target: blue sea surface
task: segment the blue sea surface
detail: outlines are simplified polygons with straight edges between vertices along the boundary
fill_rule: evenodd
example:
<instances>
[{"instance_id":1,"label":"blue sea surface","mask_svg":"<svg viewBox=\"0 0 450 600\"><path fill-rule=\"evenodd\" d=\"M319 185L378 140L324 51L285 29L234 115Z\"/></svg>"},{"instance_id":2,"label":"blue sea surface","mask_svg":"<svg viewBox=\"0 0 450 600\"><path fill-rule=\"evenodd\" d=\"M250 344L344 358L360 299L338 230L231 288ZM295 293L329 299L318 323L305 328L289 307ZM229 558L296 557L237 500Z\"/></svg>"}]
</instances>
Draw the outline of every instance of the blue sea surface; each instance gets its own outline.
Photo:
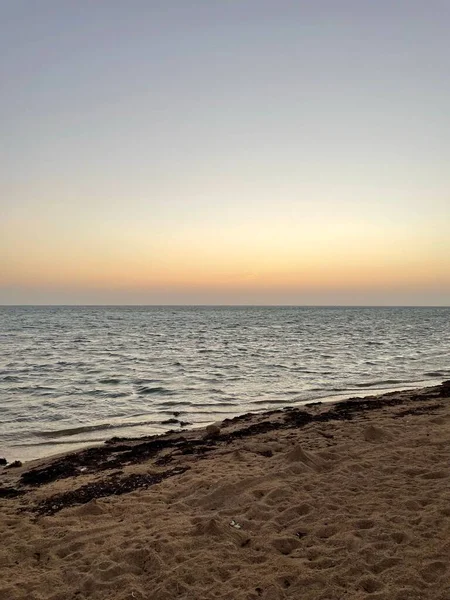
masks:
<instances>
[{"instance_id":1,"label":"blue sea surface","mask_svg":"<svg viewBox=\"0 0 450 600\"><path fill-rule=\"evenodd\" d=\"M0 456L24 459L43 456L120 436L148 435L176 428L197 426L246 412L296 405L317 399L368 394L381 390L437 384L450 377L450 308L286 307L18 307L0 307Z\"/></svg>"}]
</instances>

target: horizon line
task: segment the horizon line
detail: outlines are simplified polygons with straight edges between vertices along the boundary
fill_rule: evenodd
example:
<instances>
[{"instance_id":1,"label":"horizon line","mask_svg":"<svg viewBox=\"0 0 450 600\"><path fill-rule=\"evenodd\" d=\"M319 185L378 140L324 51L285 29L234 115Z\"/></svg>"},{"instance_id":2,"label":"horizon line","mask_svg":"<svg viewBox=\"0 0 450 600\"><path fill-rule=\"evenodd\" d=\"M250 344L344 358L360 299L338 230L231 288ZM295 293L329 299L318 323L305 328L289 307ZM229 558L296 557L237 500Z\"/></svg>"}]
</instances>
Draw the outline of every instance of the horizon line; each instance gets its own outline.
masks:
<instances>
[{"instance_id":1,"label":"horizon line","mask_svg":"<svg viewBox=\"0 0 450 600\"><path fill-rule=\"evenodd\" d=\"M4 304L0 303L0 308L31 307L55 308L60 307L73 307L88 308L92 307L103 308L134 308L144 308L148 307L161 308L450 308L450 304L427 305L411 304L394 304L390 305L386 304L158 304L83 304L85 303L63 304L34 303L24 304Z\"/></svg>"}]
</instances>

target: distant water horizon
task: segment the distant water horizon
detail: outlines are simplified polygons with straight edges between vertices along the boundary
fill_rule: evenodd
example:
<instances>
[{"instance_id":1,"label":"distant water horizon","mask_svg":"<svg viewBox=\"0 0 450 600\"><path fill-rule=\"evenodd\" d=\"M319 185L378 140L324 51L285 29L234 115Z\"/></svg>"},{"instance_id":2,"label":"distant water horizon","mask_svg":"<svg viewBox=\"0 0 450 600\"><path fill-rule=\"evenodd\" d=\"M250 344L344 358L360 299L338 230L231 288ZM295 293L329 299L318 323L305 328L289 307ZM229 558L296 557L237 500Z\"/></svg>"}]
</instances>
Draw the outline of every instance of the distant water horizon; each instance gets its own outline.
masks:
<instances>
[{"instance_id":1,"label":"distant water horizon","mask_svg":"<svg viewBox=\"0 0 450 600\"><path fill-rule=\"evenodd\" d=\"M182 308L378 308L376 309L391 308L450 308L450 304L345 304L245 304L230 304L192 303L156 304L140 303L135 304L125 303L111 304L69 303L57 304L50 303L10 304L0 303L0 308L78 308Z\"/></svg>"},{"instance_id":2,"label":"distant water horizon","mask_svg":"<svg viewBox=\"0 0 450 600\"><path fill-rule=\"evenodd\" d=\"M196 427L239 414L301 404L322 399L329 400L390 390L438 384L450 377L450 308L443 306L355 306L219 305L2 305L0 312L0 455L12 459L31 459L104 441L110 437L148 435L175 429Z\"/></svg>"}]
</instances>

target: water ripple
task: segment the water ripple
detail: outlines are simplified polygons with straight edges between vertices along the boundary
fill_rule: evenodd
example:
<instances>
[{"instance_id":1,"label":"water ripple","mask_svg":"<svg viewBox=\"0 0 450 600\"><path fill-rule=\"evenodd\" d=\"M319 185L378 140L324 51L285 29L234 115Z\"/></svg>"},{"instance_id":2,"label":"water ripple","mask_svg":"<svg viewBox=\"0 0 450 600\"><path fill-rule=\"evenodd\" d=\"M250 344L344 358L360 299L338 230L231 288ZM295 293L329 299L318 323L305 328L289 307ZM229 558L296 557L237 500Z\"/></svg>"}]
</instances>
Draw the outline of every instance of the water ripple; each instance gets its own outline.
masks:
<instances>
[{"instance_id":1,"label":"water ripple","mask_svg":"<svg viewBox=\"0 0 450 600\"><path fill-rule=\"evenodd\" d=\"M111 429L119 427L124 435L156 433L168 428L163 421L176 413L195 425L247 411L305 402L336 394L372 393L378 389L405 387L419 381L435 383L450 377L450 308L353 308L169 307L0 307L0 393L2 412L0 439L3 450L45 443L46 453L52 452L52 444L97 441L111 435Z\"/></svg>"}]
</instances>

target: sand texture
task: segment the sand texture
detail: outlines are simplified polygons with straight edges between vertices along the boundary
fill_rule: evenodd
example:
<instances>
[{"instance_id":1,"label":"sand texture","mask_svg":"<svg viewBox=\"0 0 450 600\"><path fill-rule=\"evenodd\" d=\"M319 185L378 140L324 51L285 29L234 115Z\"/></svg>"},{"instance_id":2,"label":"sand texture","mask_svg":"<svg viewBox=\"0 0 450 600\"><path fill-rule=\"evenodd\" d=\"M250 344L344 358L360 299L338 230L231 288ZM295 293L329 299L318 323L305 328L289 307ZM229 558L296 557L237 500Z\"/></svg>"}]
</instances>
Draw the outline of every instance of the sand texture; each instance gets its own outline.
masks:
<instances>
[{"instance_id":1,"label":"sand texture","mask_svg":"<svg viewBox=\"0 0 450 600\"><path fill-rule=\"evenodd\" d=\"M205 431L177 432L158 438L116 441L96 448L0 471L0 600L157 599L335 600L339 599L404 600L450 600L450 381L442 386L375 397L239 417Z\"/></svg>"}]
</instances>

